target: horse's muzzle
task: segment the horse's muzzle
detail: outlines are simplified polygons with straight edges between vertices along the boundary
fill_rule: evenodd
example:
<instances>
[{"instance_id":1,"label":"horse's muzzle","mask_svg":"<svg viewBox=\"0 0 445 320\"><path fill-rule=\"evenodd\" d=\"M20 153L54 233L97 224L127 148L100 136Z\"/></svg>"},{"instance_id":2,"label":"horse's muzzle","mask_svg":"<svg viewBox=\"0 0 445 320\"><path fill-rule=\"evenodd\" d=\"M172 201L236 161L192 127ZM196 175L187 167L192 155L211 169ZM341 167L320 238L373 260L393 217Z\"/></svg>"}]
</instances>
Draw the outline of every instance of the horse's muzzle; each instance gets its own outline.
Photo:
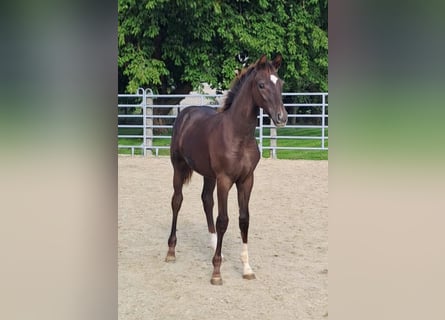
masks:
<instances>
[{"instance_id":1,"label":"horse's muzzle","mask_svg":"<svg viewBox=\"0 0 445 320\"><path fill-rule=\"evenodd\" d=\"M284 113L278 112L276 118L272 118L273 122L274 122L275 126L280 128L285 126L287 122L288 116L286 110Z\"/></svg>"}]
</instances>

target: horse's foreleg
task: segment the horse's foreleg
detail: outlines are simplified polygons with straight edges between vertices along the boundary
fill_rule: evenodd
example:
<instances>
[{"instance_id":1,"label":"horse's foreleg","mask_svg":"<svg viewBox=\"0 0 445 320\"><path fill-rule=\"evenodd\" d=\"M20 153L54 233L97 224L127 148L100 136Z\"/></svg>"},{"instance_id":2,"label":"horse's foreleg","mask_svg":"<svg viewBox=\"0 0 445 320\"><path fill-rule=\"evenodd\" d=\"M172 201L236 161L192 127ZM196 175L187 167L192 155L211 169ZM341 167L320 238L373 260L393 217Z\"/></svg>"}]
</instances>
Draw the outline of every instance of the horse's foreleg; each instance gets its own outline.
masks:
<instances>
[{"instance_id":1,"label":"horse's foreleg","mask_svg":"<svg viewBox=\"0 0 445 320\"><path fill-rule=\"evenodd\" d=\"M214 223L213 214L213 207L214 205L213 194L216 184L216 179L207 177L204 177L204 182L201 197L206 217L208 228L210 235L210 244L211 248L216 249L217 237Z\"/></svg>"},{"instance_id":2,"label":"horse's foreleg","mask_svg":"<svg viewBox=\"0 0 445 320\"><path fill-rule=\"evenodd\" d=\"M225 177L223 177L218 179L217 184L218 206L218 215L216 223L217 239L217 243L215 253L212 261L214 268L212 275L211 282L214 285L222 285L222 280L220 270L222 259L221 251L222 247L223 237L227 229L228 224L229 220L227 210L227 205L228 193L233 183L231 180Z\"/></svg>"},{"instance_id":3,"label":"horse's foreleg","mask_svg":"<svg viewBox=\"0 0 445 320\"><path fill-rule=\"evenodd\" d=\"M256 278L254 273L250 266L249 261L248 251L248 247L247 243L243 243L241 255L241 259L243 266L243 278L246 279L250 280Z\"/></svg>"},{"instance_id":4,"label":"horse's foreleg","mask_svg":"<svg viewBox=\"0 0 445 320\"><path fill-rule=\"evenodd\" d=\"M249 205L248 207L251 192L253 185L253 174L241 182L237 182L238 197L239 211L239 225L241 233L242 241L243 242L241 256L241 261L243 265L243 279L255 279L255 275L251 268L249 263L248 246L249 213Z\"/></svg>"}]
</instances>

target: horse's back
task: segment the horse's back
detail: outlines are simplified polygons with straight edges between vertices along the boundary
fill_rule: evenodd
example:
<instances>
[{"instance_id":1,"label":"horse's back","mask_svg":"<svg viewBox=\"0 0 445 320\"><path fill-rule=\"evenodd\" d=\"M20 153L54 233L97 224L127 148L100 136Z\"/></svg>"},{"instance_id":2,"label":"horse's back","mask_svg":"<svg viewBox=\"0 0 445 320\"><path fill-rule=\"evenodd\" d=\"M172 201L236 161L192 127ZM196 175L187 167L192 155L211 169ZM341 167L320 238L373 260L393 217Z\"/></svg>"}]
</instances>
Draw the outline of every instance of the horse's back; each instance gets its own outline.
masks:
<instances>
[{"instance_id":1,"label":"horse's back","mask_svg":"<svg viewBox=\"0 0 445 320\"><path fill-rule=\"evenodd\" d=\"M207 106L191 106L182 110L179 114L174 123L171 143L171 155L172 161L178 161L185 160L190 167L204 175L210 174L210 169L205 164L209 164L209 142L208 138L213 127L212 123L218 113L214 108Z\"/></svg>"},{"instance_id":2,"label":"horse's back","mask_svg":"<svg viewBox=\"0 0 445 320\"><path fill-rule=\"evenodd\" d=\"M216 113L215 109L209 106L190 106L180 111L173 125L173 134L178 134L180 130L184 130L184 126L188 124L188 123L192 123L210 117Z\"/></svg>"},{"instance_id":3,"label":"horse's back","mask_svg":"<svg viewBox=\"0 0 445 320\"><path fill-rule=\"evenodd\" d=\"M205 133L205 124L208 123L208 120L217 113L215 109L211 107L207 106L191 106L182 110L178 115L174 123L173 128L172 139L172 143L180 136L184 136L196 132L199 134Z\"/></svg>"},{"instance_id":4,"label":"horse's back","mask_svg":"<svg viewBox=\"0 0 445 320\"><path fill-rule=\"evenodd\" d=\"M204 106L190 106L185 108L181 111L180 112L177 119L179 119L186 116L193 117L193 118L208 117L213 115L217 112L215 108L210 106L206 106L202 105Z\"/></svg>"}]
</instances>

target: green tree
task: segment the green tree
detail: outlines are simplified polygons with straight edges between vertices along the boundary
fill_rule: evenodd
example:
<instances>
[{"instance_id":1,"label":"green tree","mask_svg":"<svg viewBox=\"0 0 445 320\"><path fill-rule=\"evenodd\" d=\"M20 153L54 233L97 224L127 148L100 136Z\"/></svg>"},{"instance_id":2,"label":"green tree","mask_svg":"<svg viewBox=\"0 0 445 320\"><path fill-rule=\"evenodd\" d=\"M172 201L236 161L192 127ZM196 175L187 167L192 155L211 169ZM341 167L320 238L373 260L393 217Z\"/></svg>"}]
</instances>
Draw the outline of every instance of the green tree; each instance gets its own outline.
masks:
<instances>
[{"instance_id":1,"label":"green tree","mask_svg":"<svg viewBox=\"0 0 445 320\"><path fill-rule=\"evenodd\" d=\"M119 55L118 59L119 75L119 92L135 92L138 87L148 87L159 93L187 93L200 87L201 83L207 82L214 88L227 89L235 75L234 71L242 66L234 59L237 54L244 51L250 56L249 62L253 62L264 52L271 58L277 53L283 54L283 64L279 72L285 82L284 91L327 91L328 44L327 31L328 27L327 10L327 0L302 0L298 1L272 0L260 0L256 1L242 0L223 1L207 0L198 1L180 0L171 1L165 0L119 0L119 20L118 33Z\"/></svg>"}]
</instances>

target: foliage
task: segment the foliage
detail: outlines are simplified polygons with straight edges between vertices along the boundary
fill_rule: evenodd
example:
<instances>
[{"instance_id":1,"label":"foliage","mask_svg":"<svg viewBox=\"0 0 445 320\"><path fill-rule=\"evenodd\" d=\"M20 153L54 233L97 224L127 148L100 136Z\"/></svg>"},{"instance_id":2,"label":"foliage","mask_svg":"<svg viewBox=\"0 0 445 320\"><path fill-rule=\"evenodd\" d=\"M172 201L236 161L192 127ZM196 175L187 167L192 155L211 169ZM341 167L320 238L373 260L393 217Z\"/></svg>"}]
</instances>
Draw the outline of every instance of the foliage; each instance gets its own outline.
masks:
<instances>
[{"instance_id":1,"label":"foliage","mask_svg":"<svg viewBox=\"0 0 445 320\"><path fill-rule=\"evenodd\" d=\"M327 0L299 0L295 1L275 0L233 0L229 1L213 0L194 1L182 0L171 1L167 0L119 0L119 16L118 35L119 55L118 59L119 77L119 91L135 92L138 87L151 87L155 93L186 93L198 88L204 82L209 83L213 88L226 89L235 75L234 71L242 66L234 59L239 52L247 52L252 64L263 52L271 58L277 53L282 53L284 61L280 73L285 83L284 91L327 91L328 44L327 31L328 26L327 13Z\"/></svg>"}]
</instances>

